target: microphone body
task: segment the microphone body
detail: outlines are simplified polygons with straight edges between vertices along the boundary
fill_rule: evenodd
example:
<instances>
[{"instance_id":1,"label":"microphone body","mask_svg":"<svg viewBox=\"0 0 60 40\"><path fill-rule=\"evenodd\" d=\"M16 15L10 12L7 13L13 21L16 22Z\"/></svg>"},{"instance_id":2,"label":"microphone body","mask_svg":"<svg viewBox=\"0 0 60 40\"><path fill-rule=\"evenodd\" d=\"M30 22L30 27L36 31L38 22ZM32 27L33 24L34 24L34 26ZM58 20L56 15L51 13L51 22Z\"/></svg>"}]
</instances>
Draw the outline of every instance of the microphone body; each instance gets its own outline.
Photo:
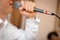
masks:
<instances>
[{"instance_id":1,"label":"microphone body","mask_svg":"<svg viewBox=\"0 0 60 40\"><path fill-rule=\"evenodd\" d=\"M34 11L37 12L46 14L50 15L54 15L54 13L47 11L37 8L34 8ZM19 1L15 1L13 5L15 7L13 8L19 9L20 6L21 8L21 3Z\"/></svg>"},{"instance_id":2,"label":"microphone body","mask_svg":"<svg viewBox=\"0 0 60 40\"><path fill-rule=\"evenodd\" d=\"M50 15L54 15L55 16L59 19L60 19L60 17L54 13L47 11L37 8L34 8L34 11L37 12L46 14ZM15 1L13 5L14 8L19 9L21 7L21 3L19 1Z\"/></svg>"}]
</instances>

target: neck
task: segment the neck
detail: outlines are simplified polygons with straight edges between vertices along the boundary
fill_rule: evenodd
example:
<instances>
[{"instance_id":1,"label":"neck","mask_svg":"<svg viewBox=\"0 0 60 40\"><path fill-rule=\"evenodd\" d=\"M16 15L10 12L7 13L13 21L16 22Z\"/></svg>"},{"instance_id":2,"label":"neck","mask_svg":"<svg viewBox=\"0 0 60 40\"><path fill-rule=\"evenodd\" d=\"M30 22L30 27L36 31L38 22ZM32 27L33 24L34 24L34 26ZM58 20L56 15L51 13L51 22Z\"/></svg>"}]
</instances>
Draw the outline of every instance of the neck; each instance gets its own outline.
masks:
<instances>
[{"instance_id":1,"label":"neck","mask_svg":"<svg viewBox=\"0 0 60 40\"><path fill-rule=\"evenodd\" d=\"M3 21L6 17L6 15L0 14L0 17Z\"/></svg>"}]
</instances>

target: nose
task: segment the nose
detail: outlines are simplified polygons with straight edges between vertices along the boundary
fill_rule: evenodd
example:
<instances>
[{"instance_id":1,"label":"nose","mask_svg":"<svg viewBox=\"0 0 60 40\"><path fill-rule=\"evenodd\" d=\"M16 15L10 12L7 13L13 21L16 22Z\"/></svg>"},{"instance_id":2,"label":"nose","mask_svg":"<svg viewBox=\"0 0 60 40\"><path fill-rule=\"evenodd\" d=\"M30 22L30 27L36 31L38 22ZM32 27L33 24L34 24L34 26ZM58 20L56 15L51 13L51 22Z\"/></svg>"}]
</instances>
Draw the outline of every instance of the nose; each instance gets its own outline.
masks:
<instances>
[{"instance_id":1,"label":"nose","mask_svg":"<svg viewBox=\"0 0 60 40\"><path fill-rule=\"evenodd\" d=\"M11 1L9 5L13 5L13 1Z\"/></svg>"},{"instance_id":2,"label":"nose","mask_svg":"<svg viewBox=\"0 0 60 40\"><path fill-rule=\"evenodd\" d=\"M11 4L13 4L13 1L11 1Z\"/></svg>"}]
</instances>

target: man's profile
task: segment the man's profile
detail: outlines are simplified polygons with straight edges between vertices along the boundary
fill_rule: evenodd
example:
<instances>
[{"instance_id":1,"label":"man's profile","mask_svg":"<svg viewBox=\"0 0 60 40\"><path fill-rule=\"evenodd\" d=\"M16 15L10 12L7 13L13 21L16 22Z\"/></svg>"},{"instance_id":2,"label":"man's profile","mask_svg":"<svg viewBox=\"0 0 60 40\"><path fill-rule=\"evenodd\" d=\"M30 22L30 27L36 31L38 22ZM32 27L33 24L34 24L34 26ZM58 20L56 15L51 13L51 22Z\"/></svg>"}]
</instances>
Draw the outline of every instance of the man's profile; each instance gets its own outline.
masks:
<instances>
[{"instance_id":1,"label":"man's profile","mask_svg":"<svg viewBox=\"0 0 60 40\"><path fill-rule=\"evenodd\" d=\"M38 24L40 20L38 18L34 19L36 17L36 13L33 11L35 6L35 3L34 3L30 1L21 1L22 6L19 8L20 14L29 18L26 20L26 24L25 29L24 31L22 28L19 29L15 26L10 23L6 18L8 14L12 11L12 5L13 7L12 2L13 4L12 0L0 0L0 28L1 26L0 31L0 40L34 40L38 30ZM23 10L24 9L26 10ZM36 20L37 20L37 21L36 22ZM4 25L1 25L2 24Z\"/></svg>"}]
</instances>

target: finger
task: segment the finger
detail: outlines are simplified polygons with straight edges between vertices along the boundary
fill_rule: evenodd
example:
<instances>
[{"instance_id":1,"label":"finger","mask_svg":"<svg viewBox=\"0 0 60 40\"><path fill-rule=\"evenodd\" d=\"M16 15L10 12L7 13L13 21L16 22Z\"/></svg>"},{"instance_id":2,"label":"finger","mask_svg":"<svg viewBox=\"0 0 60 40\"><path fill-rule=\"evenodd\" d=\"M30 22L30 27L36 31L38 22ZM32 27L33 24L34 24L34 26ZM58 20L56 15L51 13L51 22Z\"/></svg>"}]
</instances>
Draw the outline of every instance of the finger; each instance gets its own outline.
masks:
<instances>
[{"instance_id":1,"label":"finger","mask_svg":"<svg viewBox=\"0 0 60 40\"><path fill-rule=\"evenodd\" d=\"M28 10L28 11L33 12L34 10L35 4L33 2L29 2L27 3L28 7L27 6ZM28 4L29 4L30 5L28 5Z\"/></svg>"},{"instance_id":2,"label":"finger","mask_svg":"<svg viewBox=\"0 0 60 40\"><path fill-rule=\"evenodd\" d=\"M24 15L25 11L20 11L20 14Z\"/></svg>"},{"instance_id":3,"label":"finger","mask_svg":"<svg viewBox=\"0 0 60 40\"><path fill-rule=\"evenodd\" d=\"M35 17L36 15L36 13L34 11L33 13L29 13L30 17Z\"/></svg>"},{"instance_id":4,"label":"finger","mask_svg":"<svg viewBox=\"0 0 60 40\"><path fill-rule=\"evenodd\" d=\"M35 4L31 2L30 6L31 4L32 6L31 5L30 9L33 13L35 5Z\"/></svg>"},{"instance_id":5,"label":"finger","mask_svg":"<svg viewBox=\"0 0 60 40\"><path fill-rule=\"evenodd\" d=\"M27 0L25 3L25 9L27 12L29 7L28 4L29 4Z\"/></svg>"},{"instance_id":6,"label":"finger","mask_svg":"<svg viewBox=\"0 0 60 40\"><path fill-rule=\"evenodd\" d=\"M29 13L25 11L21 11L20 14L24 16L27 16L28 14Z\"/></svg>"},{"instance_id":7,"label":"finger","mask_svg":"<svg viewBox=\"0 0 60 40\"><path fill-rule=\"evenodd\" d=\"M25 3L24 5L24 1L21 1L21 7L19 9L20 11L24 9Z\"/></svg>"},{"instance_id":8,"label":"finger","mask_svg":"<svg viewBox=\"0 0 60 40\"><path fill-rule=\"evenodd\" d=\"M23 1L21 1L21 5L24 6L25 4L25 2Z\"/></svg>"},{"instance_id":9,"label":"finger","mask_svg":"<svg viewBox=\"0 0 60 40\"><path fill-rule=\"evenodd\" d=\"M23 7L20 7L19 9L20 11L23 10Z\"/></svg>"}]
</instances>

